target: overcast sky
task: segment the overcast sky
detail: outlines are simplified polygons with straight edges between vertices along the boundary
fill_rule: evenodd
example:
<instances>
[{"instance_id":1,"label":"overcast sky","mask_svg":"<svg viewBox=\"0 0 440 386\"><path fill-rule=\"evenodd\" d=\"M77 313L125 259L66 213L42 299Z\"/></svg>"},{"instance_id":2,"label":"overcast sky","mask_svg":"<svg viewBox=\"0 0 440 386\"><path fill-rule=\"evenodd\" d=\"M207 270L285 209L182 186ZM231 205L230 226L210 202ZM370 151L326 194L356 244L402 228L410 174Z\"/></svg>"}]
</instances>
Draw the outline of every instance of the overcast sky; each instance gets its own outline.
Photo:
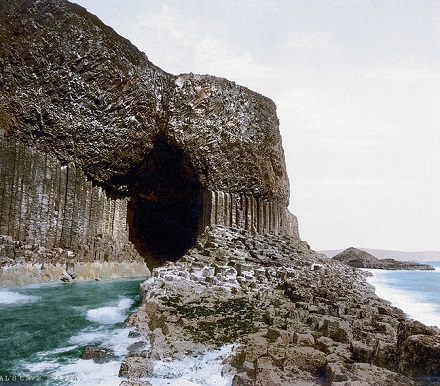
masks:
<instances>
[{"instance_id":1,"label":"overcast sky","mask_svg":"<svg viewBox=\"0 0 440 386\"><path fill-rule=\"evenodd\" d=\"M214 75L227 78L267 96L276 103L291 186L290 210L298 216L301 237L317 250L343 248L350 246L410 251L421 250L440 250L440 0L385 0L381 1L345 0L76 0L82 5L146 53L150 60L164 70L175 74L189 72Z\"/></svg>"}]
</instances>

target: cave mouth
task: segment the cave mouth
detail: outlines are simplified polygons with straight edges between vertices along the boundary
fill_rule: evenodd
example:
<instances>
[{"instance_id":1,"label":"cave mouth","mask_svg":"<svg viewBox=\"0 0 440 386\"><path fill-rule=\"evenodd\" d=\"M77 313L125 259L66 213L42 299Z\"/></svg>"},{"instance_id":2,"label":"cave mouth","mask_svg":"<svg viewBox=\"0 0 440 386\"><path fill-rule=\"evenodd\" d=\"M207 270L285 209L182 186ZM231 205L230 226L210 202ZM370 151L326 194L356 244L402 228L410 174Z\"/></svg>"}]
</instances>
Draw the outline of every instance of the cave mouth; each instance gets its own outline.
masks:
<instances>
[{"instance_id":1,"label":"cave mouth","mask_svg":"<svg viewBox=\"0 0 440 386\"><path fill-rule=\"evenodd\" d=\"M143 163L136 177L136 189L138 193L130 198L128 210L129 238L146 262L150 269L161 265L168 261L176 261L186 253L195 243L198 233L200 218L202 214L201 187L197 173L190 163L187 154L175 146L170 145L164 136L160 136L156 141L154 147Z\"/></svg>"}]
</instances>

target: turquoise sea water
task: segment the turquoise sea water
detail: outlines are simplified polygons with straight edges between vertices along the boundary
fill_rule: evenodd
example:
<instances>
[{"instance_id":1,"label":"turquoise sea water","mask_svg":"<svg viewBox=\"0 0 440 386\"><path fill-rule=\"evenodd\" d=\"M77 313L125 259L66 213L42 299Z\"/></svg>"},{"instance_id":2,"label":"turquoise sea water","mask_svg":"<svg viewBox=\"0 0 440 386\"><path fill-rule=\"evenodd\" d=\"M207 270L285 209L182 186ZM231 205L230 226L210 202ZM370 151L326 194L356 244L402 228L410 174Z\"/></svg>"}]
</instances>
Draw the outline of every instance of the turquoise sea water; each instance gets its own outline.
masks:
<instances>
[{"instance_id":1,"label":"turquoise sea water","mask_svg":"<svg viewBox=\"0 0 440 386\"><path fill-rule=\"evenodd\" d=\"M52 386L64 385L75 386L117 386L124 380L118 376L120 365L131 345L141 339L127 337L132 328L127 328L122 321L139 306L139 280L128 280L31 286L0 291L0 385L15 386L19 385ZM230 386L232 379L229 375L222 376L223 358L231 352L233 345L226 345L219 350L206 352L202 354L172 361L157 361L155 365L154 376L148 380L156 386ZM84 347L89 345L110 348L116 356L106 363L97 363L90 359L80 359Z\"/></svg>"},{"instance_id":2,"label":"turquoise sea water","mask_svg":"<svg viewBox=\"0 0 440 386\"><path fill-rule=\"evenodd\" d=\"M409 318L418 320L427 325L440 327L440 262L426 262L435 267L436 271L400 271L368 270L374 275L368 279L368 282L375 286L376 294L382 298L390 301L395 306L403 310Z\"/></svg>"},{"instance_id":3,"label":"turquoise sea water","mask_svg":"<svg viewBox=\"0 0 440 386\"><path fill-rule=\"evenodd\" d=\"M10 385L65 385L69 384L104 385L119 384L122 380L117 377L120 363L116 358L120 358L127 353L127 346L135 341L128 337L129 329L124 326L123 321L139 305L139 280L125 281L113 281L32 286L0 291L0 384ZM104 364L98 364L91 360L80 360L80 355L86 345L106 346L114 350L116 359Z\"/></svg>"}]
</instances>

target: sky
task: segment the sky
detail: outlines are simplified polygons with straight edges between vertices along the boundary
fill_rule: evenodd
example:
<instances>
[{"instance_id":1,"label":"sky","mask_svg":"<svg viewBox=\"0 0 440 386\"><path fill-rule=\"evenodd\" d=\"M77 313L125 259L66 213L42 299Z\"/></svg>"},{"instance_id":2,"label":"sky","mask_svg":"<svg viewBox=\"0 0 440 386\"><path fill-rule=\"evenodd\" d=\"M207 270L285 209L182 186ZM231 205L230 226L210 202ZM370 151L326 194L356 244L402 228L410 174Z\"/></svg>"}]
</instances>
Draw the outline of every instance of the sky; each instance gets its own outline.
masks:
<instances>
[{"instance_id":1,"label":"sky","mask_svg":"<svg viewBox=\"0 0 440 386\"><path fill-rule=\"evenodd\" d=\"M301 238L317 250L359 247L407 251L440 250L440 0L179 0L75 0L145 52L151 62L168 72L177 74L190 72L224 77L269 97L276 103L291 188L290 209L298 218Z\"/></svg>"}]
</instances>

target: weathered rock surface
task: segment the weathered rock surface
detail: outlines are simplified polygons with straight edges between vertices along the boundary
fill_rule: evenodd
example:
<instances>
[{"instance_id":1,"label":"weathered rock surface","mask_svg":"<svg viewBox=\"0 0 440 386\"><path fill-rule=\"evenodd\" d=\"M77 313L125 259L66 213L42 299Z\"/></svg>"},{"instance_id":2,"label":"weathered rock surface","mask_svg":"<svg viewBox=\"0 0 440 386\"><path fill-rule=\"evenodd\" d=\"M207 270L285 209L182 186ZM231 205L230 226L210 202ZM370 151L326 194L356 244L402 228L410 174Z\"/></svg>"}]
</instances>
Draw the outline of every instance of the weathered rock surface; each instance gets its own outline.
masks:
<instances>
[{"instance_id":1,"label":"weathered rock surface","mask_svg":"<svg viewBox=\"0 0 440 386\"><path fill-rule=\"evenodd\" d=\"M433 266L427 264L423 264L415 262L405 261L397 261L391 258L378 259L373 255L365 251L351 247L334 256L333 259L343 262L353 267L358 268L384 269L387 270L436 270Z\"/></svg>"},{"instance_id":2,"label":"weathered rock surface","mask_svg":"<svg viewBox=\"0 0 440 386\"><path fill-rule=\"evenodd\" d=\"M218 226L200 237L195 248L190 250L181 260L153 270L152 275L142 286L143 303L138 312L126 320L151 341L140 362L148 368L157 360L168 360L234 343L235 347L230 357L225 360L225 371L233 374L233 385L413 385L417 383L410 376L437 376L440 366L438 353L440 330L406 319L403 312L377 297L361 271L313 252L306 243L285 236L259 235ZM124 371L128 379L137 379L138 372Z\"/></svg>"},{"instance_id":3,"label":"weathered rock surface","mask_svg":"<svg viewBox=\"0 0 440 386\"><path fill-rule=\"evenodd\" d=\"M81 169L76 168L72 162L64 167L56 157L12 140L7 140L0 129L0 268L0 284L27 284L36 282L61 280L66 282L83 278L91 279L123 277L149 277L149 271L142 257L130 241L130 235L127 228L128 210L128 198L109 195L105 190L88 180Z\"/></svg>"},{"instance_id":4,"label":"weathered rock surface","mask_svg":"<svg viewBox=\"0 0 440 386\"><path fill-rule=\"evenodd\" d=\"M233 82L208 75L181 74L173 76L152 64L145 55L81 7L63 0L12 0L0 2L0 206L0 233L26 245L73 250L77 259L119 261L133 245L151 266L180 257L194 242L196 237L208 226L217 224L237 227L262 233L285 233L299 239L296 217L287 211L289 188L275 104L269 99ZM96 246L96 237L105 238L109 246L106 250Z\"/></svg>"},{"instance_id":5,"label":"weathered rock surface","mask_svg":"<svg viewBox=\"0 0 440 386\"><path fill-rule=\"evenodd\" d=\"M172 75L160 70L132 45L79 6L63 0L9 0L0 2L0 223L2 277L46 277L61 276L65 281L76 280L98 264L101 269L143 262L141 256L153 266L173 259L155 270L142 287L143 305L128 321L142 337L148 337L151 346L135 343L121 366L120 375L127 378L123 385L147 385L156 360L178 358L234 342L234 352L225 361L224 372L233 375L232 385L410 385L415 383L408 376L439 376L439 330L406 320L402 311L376 297L360 272L338 261L325 259L299 240L296 218L287 212L289 189L275 105L271 100L225 79L195 74Z\"/></svg>"},{"instance_id":6,"label":"weathered rock surface","mask_svg":"<svg viewBox=\"0 0 440 386\"><path fill-rule=\"evenodd\" d=\"M90 359L97 363L103 363L111 361L117 359L117 358L113 350L109 348L105 347L90 346L85 346L81 355L81 359L85 359L88 360Z\"/></svg>"},{"instance_id":7,"label":"weathered rock surface","mask_svg":"<svg viewBox=\"0 0 440 386\"><path fill-rule=\"evenodd\" d=\"M199 183L207 189L234 192L243 192L286 202L288 198L288 183L275 106L271 100L227 80L207 75L184 74L177 76L169 74L152 64L145 55L81 7L63 0L44 0L37 3L24 0L1 2L0 14L2 94L1 92L2 124L9 135L56 154L65 163L73 161L94 179L121 191L156 193L152 176L158 171L151 168L158 147L167 146L185 153L184 165L196 173Z\"/></svg>"}]
</instances>

